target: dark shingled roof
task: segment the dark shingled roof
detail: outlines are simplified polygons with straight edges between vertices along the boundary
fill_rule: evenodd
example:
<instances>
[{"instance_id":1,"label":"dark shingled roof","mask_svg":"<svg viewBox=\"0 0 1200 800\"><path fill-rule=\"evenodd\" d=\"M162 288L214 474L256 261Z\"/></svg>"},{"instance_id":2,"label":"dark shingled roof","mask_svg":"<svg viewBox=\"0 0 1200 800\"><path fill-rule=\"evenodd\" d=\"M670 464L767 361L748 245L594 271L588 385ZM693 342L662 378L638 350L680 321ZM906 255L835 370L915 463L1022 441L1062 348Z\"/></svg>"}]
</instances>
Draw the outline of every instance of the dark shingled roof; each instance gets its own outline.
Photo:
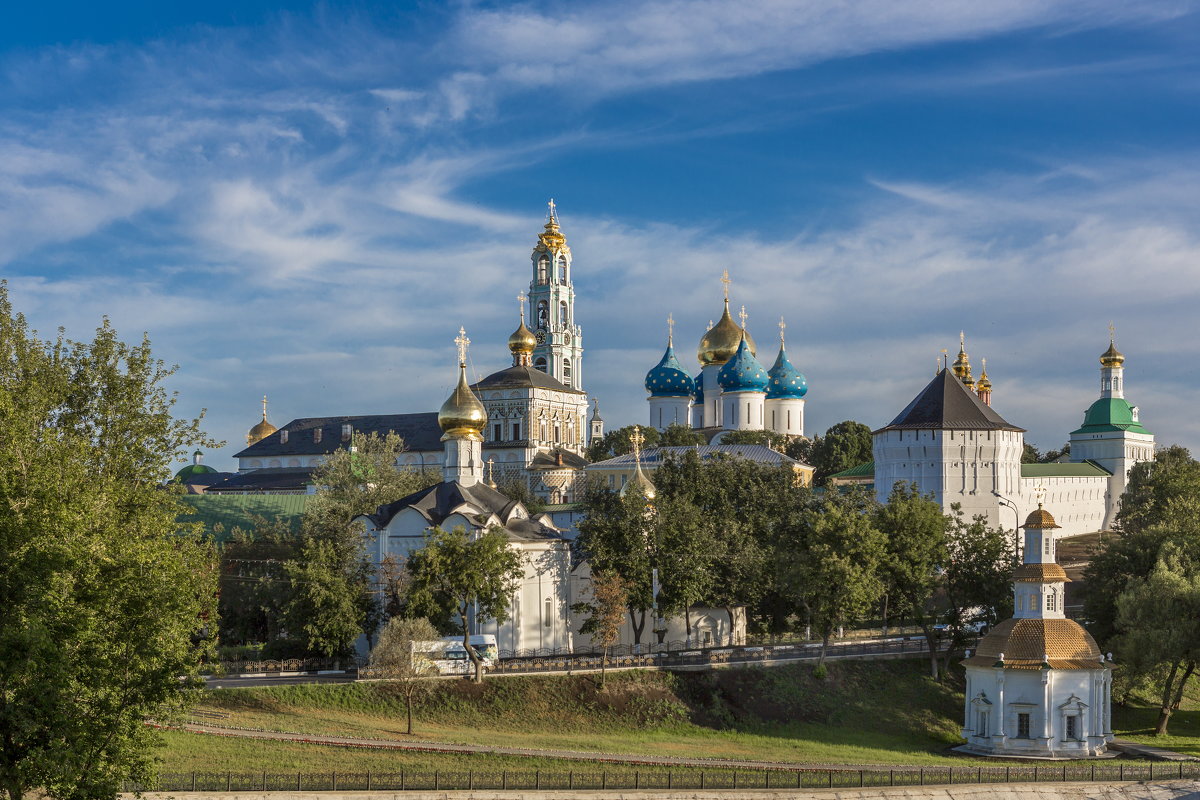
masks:
<instances>
[{"instance_id":1,"label":"dark shingled roof","mask_svg":"<svg viewBox=\"0 0 1200 800\"><path fill-rule=\"evenodd\" d=\"M511 538L526 540L551 539L563 538L558 531L536 520L527 518L509 518L519 503L481 483L467 487L457 482L441 482L381 507L373 514L367 516L377 528L383 528L403 509L410 507L421 513L432 525L441 525L452 513L461 513L469 518L494 514L506 520L505 529Z\"/></svg>"},{"instance_id":2,"label":"dark shingled roof","mask_svg":"<svg viewBox=\"0 0 1200 800\"><path fill-rule=\"evenodd\" d=\"M1009 423L962 384L949 369L943 369L890 424L874 433L892 430L924 429L939 430L1005 430L1021 432L1025 430Z\"/></svg>"},{"instance_id":3,"label":"dark shingled roof","mask_svg":"<svg viewBox=\"0 0 1200 800\"><path fill-rule=\"evenodd\" d=\"M568 468L580 469L586 467L590 462L586 459L569 450L559 447L547 452L540 452L534 456L529 466L530 469L549 470ZM558 454L562 454L562 465L558 464Z\"/></svg>"},{"instance_id":4,"label":"dark shingled roof","mask_svg":"<svg viewBox=\"0 0 1200 800\"><path fill-rule=\"evenodd\" d=\"M558 391L579 394L585 394L563 384L548 374L530 366L514 366L489 375L471 387L475 391L483 390L517 388L543 388Z\"/></svg>"},{"instance_id":5,"label":"dark shingled roof","mask_svg":"<svg viewBox=\"0 0 1200 800\"><path fill-rule=\"evenodd\" d=\"M408 450L419 451L442 450L441 438L442 432L437 422L438 412L422 412L420 413L324 417L294 419L276 432L235 454L236 458L298 455L329 454L346 445L342 440L342 425L349 424L357 433L386 435L390 430L402 437ZM314 433L317 429L321 430L321 441L316 443ZM288 431L288 442L282 442L282 431Z\"/></svg>"},{"instance_id":6,"label":"dark shingled roof","mask_svg":"<svg viewBox=\"0 0 1200 800\"><path fill-rule=\"evenodd\" d=\"M266 468L230 475L224 480L209 487L205 492L219 494L225 492L247 493L252 492L304 491L310 483L314 467L303 468Z\"/></svg>"}]
</instances>

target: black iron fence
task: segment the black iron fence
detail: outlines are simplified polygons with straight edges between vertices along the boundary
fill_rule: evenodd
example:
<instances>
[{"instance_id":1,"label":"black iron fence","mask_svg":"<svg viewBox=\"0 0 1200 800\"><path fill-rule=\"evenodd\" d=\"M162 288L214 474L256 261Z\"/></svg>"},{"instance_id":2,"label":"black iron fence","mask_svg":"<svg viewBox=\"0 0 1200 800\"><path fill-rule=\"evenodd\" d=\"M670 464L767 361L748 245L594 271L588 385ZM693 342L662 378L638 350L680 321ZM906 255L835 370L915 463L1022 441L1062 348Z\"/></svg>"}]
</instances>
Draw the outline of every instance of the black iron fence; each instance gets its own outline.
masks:
<instances>
[{"instance_id":1,"label":"black iron fence","mask_svg":"<svg viewBox=\"0 0 1200 800\"><path fill-rule=\"evenodd\" d=\"M149 784L126 782L125 792L339 791L490 790L634 789L727 790L881 787L984 783L1059 782L1107 782L1200 779L1200 763L1080 763L1060 765L961 767L905 767L889 769L713 769L683 768L545 771L439 771L284 773L205 772L165 773Z\"/></svg>"}]
</instances>

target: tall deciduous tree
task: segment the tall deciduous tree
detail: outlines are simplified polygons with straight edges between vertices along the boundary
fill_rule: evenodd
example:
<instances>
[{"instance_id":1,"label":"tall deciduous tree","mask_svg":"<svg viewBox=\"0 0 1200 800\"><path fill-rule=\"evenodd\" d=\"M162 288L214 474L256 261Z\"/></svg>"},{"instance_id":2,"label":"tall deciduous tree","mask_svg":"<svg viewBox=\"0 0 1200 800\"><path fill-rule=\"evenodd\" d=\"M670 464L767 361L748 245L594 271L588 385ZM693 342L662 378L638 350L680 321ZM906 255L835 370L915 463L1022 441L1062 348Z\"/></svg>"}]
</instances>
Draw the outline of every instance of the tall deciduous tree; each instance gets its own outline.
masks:
<instances>
[{"instance_id":1,"label":"tall deciduous tree","mask_svg":"<svg viewBox=\"0 0 1200 800\"><path fill-rule=\"evenodd\" d=\"M633 452L631 437L635 430L639 430L643 439L641 447L646 448L659 446L661 435L656 429L651 427L630 425L607 432L604 436L591 442L588 447L586 453L589 460L593 462L601 461L618 456Z\"/></svg>"},{"instance_id":2,"label":"tall deciduous tree","mask_svg":"<svg viewBox=\"0 0 1200 800\"><path fill-rule=\"evenodd\" d=\"M348 448L340 448L328 456L311 477L318 490L306 507L302 523L303 543L301 561L288 566L292 589L289 615L293 632L300 631L310 650L330 654L347 652L361 632L370 641L384 619L383 606L376 588L378 576L368 555L365 528L356 518L435 483L441 477L433 472L397 468L396 459L404 450L403 440L393 432L385 435L352 433Z\"/></svg>"},{"instance_id":3,"label":"tall deciduous tree","mask_svg":"<svg viewBox=\"0 0 1200 800\"><path fill-rule=\"evenodd\" d=\"M577 603L572 610L587 616L579 631L591 635L593 643L601 646L602 652L600 686L604 687L609 649L618 642L628 605L628 588L625 580L615 571L598 571L591 574L591 602Z\"/></svg>"},{"instance_id":4,"label":"tall deciduous tree","mask_svg":"<svg viewBox=\"0 0 1200 800\"><path fill-rule=\"evenodd\" d=\"M977 516L967 523L958 504L952 504L952 513L947 516L947 559L944 572L945 590L949 606L948 617L950 637L944 652L943 672L948 671L951 657L965 642L967 624L975 614L982 613L990 625L1012 616L1012 592L1011 583L1016 551L1013 534L987 525L985 517Z\"/></svg>"},{"instance_id":5,"label":"tall deciduous tree","mask_svg":"<svg viewBox=\"0 0 1200 800\"><path fill-rule=\"evenodd\" d=\"M812 464L815 469L815 481L819 484L823 484L827 476L873 460L871 428L853 420L847 420L830 427L824 435L814 440L812 451Z\"/></svg>"},{"instance_id":6,"label":"tall deciduous tree","mask_svg":"<svg viewBox=\"0 0 1200 800\"><path fill-rule=\"evenodd\" d=\"M389 681L399 688L406 701L407 734L413 734L413 702L432 688L431 678L438 674L437 668L425 654L414 649L413 643L437 640L440 634L427 618L392 618L381 631L377 642L370 655L370 665L373 676Z\"/></svg>"},{"instance_id":7,"label":"tall deciduous tree","mask_svg":"<svg viewBox=\"0 0 1200 800\"><path fill-rule=\"evenodd\" d=\"M472 611L478 621L493 620L500 624L508 621L512 599L524 576L525 557L510 546L505 535L496 528L474 538L461 527L448 531L434 527L429 533L424 547L411 555L408 564L411 579L410 604L414 612L437 616L450 610L456 617L462 633L464 647L475 668L474 681L483 681L483 661L469 642Z\"/></svg>"},{"instance_id":8,"label":"tall deciduous tree","mask_svg":"<svg viewBox=\"0 0 1200 800\"><path fill-rule=\"evenodd\" d=\"M645 497L633 483L624 495L607 487L598 477L588 480L583 497L585 516L578 524L579 534L575 545L580 554L588 560L593 570L618 573L626 584L630 621L635 644L640 644L646 623L646 612L652 607L651 572L653 566L650 547L652 515Z\"/></svg>"},{"instance_id":9,"label":"tall deciduous tree","mask_svg":"<svg viewBox=\"0 0 1200 800\"><path fill-rule=\"evenodd\" d=\"M1200 465L1184 447L1174 446L1158 450L1153 461L1138 463L1130 470L1117 519L1115 535L1106 536L1085 571L1085 614L1091 621L1089 629L1101 644L1107 645L1116 632L1117 600L1131 580L1147 577L1156 566L1163 546L1170 541L1178 545L1186 552L1200 555L1200 536L1191 523L1200 513Z\"/></svg>"},{"instance_id":10,"label":"tall deciduous tree","mask_svg":"<svg viewBox=\"0 0 1200 800\"><path fill-rule=\"evenodd\" d=\"M947 520L939 504L929 496L922 496L913 484L898 482L893 488L887 503L876 507L874 524L884 534L885 548L880 564L880 576L893 613L909 618L921 626L929 647L931 676L936 680L939 675L935 622L931 600L941 581L940 569L947 561Z\"/></svg>"},{"instance_id":11,"label":"tall deciduous tree","mask_svg":"<svg viewBox=\"0 0 1200 800\"><path fill-rule=\"evenodd\" d=\"M807 609L822 641L818 667L823 666L829 641L838 626L853 623L868 613L883 590L877 573L885 550L883 535L874 525L872 518L853 495L846 497L834 494L812 503L793 518L791 531L781 540L788 544L779 554L785 582L799 602Z\"/></svg>"},{"instance_id":12,"label":"tall deciduous tree","mask_svg":"<svg viewBox=\"0 0 1200 800\"><path fill-rule=\"evenodd\" d=\"M216 558L197 532L177 532L176 518L185 511L173 491L162 488L173 462L197 445L213 446L194 422L172 418L174 399L162 386L174 370L153 357L148 339L131 346L121 341L106 319L91 341L42 340L10 306L5 286L0 283L0 609L0 793L19 800L34 788L54 798L112 797L125 779L146 780L152 775L155 734L143 724L147 717L166 719L185 708L200 692L199 665L215 630Z\"/></svg>"}]
</instances>

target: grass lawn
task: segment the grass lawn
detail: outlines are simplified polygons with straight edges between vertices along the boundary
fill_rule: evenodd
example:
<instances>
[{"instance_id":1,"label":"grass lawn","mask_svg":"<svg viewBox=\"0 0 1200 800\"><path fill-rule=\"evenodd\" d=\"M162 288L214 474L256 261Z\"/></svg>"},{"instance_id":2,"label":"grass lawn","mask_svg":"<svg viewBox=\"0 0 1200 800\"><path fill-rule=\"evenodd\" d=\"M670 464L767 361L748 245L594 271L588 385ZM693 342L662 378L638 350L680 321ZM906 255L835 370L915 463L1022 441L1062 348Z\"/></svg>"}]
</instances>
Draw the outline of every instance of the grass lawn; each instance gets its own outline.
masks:
<instances>
[{"instance_id":1,"label":"grass lawn","mask_svg":"<svg viewBox=\"0 0 1200 800\"><path fill-rule=\"evenodd\" d=\"M1195 756L1200 757L1200 682L1193 678L1189 685L1190 691L1185 694L1180 710L1172 714L1168 726L1168 736L1153 736L1159 713L1157 705L1146 698L1139 698L1124 706L1113 706L1114 729L1119 737L1141 743L1160 747Z\"/></svg>"},{"instance_id":2,"label":"grass lawn","mask_svg":"<svg viewBox=\"0 0 1200 800\"><path fill-rule=\"evenodd\" d=\"M403 700L392 687L377 683L304 685L212 691L201 709L227 715L221 725L305 733L595 752L720 758L825 764L940 765L997 764L991 760L971 760L945 755L946 747L957 744L963 698L959 679L940 684L926 677L926 661L831 662L827 680L816 679L811 664L695 673L630 672L610 674L606 690L599 690L594 676L489 678L481 687L466 681L440 682L416 711L416 736L405 736ZM551 772L586 767L555 759L386 752L166 732L163 771L339 771L544 769ZM1113 708L1119 736L1200 755L1200 703L1191 697L1172 721L1172 738L1150 737L1157 711L1140 705Z\"/></svg>"}]
</instances>

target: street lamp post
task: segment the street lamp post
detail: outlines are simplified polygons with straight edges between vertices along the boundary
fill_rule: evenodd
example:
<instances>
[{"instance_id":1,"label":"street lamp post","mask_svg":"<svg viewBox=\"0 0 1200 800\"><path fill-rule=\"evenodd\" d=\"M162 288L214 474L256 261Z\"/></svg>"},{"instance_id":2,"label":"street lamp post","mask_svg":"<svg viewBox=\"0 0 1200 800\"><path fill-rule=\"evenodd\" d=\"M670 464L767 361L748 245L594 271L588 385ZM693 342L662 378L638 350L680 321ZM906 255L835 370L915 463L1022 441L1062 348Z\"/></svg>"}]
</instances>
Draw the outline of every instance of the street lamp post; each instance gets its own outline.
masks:
<instances>
[{"instance_id":1,"label":"street lamp post","mask_svg":"<svg viewBox=\"0 0 1200 800\"><path fill-rule=\"evenodd\" d=\"M1018 507L1009 499L1002 496L999 492L993 491L993 495L997 498L1002 505L1006 505L1014 511L1014 563L1020 563L1020 515Z\"/></svg>"}]
</instances>

